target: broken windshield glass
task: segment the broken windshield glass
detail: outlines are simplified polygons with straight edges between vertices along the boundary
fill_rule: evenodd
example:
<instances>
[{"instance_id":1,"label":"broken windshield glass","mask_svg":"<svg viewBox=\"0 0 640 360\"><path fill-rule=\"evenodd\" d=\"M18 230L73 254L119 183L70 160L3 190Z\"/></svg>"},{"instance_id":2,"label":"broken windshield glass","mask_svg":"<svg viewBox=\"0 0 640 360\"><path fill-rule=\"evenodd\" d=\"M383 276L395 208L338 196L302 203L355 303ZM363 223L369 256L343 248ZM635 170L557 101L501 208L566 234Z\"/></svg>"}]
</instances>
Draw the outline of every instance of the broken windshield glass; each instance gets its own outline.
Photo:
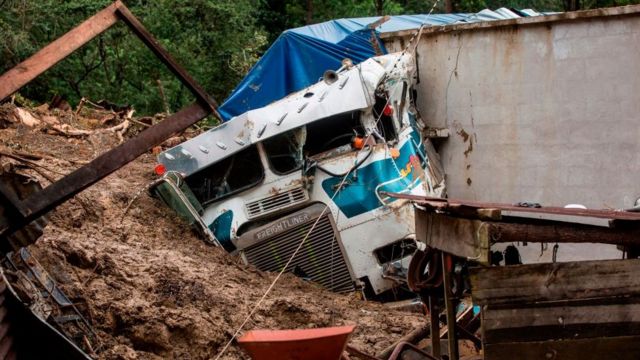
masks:
<instances>
[{"instance_id":1,"label":"broken windshield glass","mask_svg":"<svg viewBox=\"0 0 640 360\"><path fill-rule=\"evenodd\" d=\"M304 150L308 156L313 156L329 150L352 144L353 138L356 134L365 134L360 121L360 111L355 111L329 117L322 120L311 123L307 125L307 129L308 137L304 146Z\"/></svg>"},{"instance_id":2,"label":"broken windshield glass","mask_svg":"<svg viewBox=\"0 0 640 360\"><path fill-rule=\"evenodd\" d=\"M246 149L210 166L186 178L185 180L201 204L205 205L230 195L234 194L252 187L260 183L264 177L264 170L262 166L258 152L257 147L254 145Z\"/></svg>"},{"instance_id":3,"label":"broken windshield glass","mask_svg":"<svg viewBox=\"0 0 640 360\"><path fill-rule=\"evenodd\" d=\"M302 147L306 139L306 128L299 128L273 137L264 141L263 144L270 166L274 173L281 175L287 174L301 168L304 159L303 156Z\"/></svg>"}]
</instances>

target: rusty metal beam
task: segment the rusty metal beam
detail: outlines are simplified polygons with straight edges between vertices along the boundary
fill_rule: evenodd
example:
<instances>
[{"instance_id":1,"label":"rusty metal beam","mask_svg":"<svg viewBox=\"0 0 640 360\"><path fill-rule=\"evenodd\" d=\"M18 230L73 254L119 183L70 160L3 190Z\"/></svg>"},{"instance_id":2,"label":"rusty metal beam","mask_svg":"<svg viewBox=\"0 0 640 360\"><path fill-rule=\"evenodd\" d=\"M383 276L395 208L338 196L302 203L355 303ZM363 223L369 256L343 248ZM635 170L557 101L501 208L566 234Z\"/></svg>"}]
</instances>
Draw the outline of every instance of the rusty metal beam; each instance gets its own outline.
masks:
<instances>
[{"instance_id":1,"label":"rusty metal beam","mask_svg":"<svg viewBox=\"0 0 640 360\"><path fill-rule=\"evenodd\" d=\"M144 131L134 138L97 157L88 164L78 169L21 202L27 213L20 223L14 223L8 231L3 232L3 235L24 225L53 209L78 193L132 161L166 139L199 121L210 114L209 109L194 103Z\"/></svg>"},{"instance_id":2,"label":"rusty metal beam","mask_svg":"<svg viewBox=\"0 0 640 360\"><path fill-rule=\"evenodd\" d=\"M210 111L219 119L223 119L217 111L217 105L214 99L207 94L204 90L172 57L159 43L144 27L140 22L130 11L127 7L121 4L116 10L117 14L141 40L169 69L196 97L201 104L208 107Z\"/></svg>"},{"instance_id":3,"label":"rusty metal beam","mask_svg":"<svg viewBox=\"0 0 640 360\"><path fill-rule=\"evenodd\" d=\"M17 91L25 85L94 38L115 24L118 20L115 11L117 8L124 5L118 0L82 23L45 47L27 59L0 76L0 101L4 99Z\"/></svg>"},{"instance_id":4,"label":"rusty metal beam","mask_svg":"<svg viewBox=\"0 0 640 360\"><path fill-rule=\"evenodd\" d=\"M208 108L217 118L222 119L217 110L217 103L173 58L145 28L142 24L120 0L116 1L104 9L65 34L7 72L0 77L0 101L14 93L44 72L85 44L114 25L117 21L122 20L140 39L196 97L200 103Z\"/></svg>"},{"instance_id":5,"label":"rusty metal beam","mask_svg":"<svg viewBox=\"0 0 640 360\"><path fill-rule=\"evenodd\" d=\"M7 236L53 209L76 194L117 170L160 143L204 118L212 113L220 118L216 109L217 104L171 56L145 28L121 1L117 0L32 56L0 77L0 100L10 95L120 20L126 23L131 29L152 51L194 94L198 101L167 118L162 122L147 129L134 138L99 156L88 164L78 169L39 192L31 195L26 199L20 200L0 188L0 199L3 206L9 210L11 217L8 228L0 229L0 236Z\"/></svg>"}]
</instances>

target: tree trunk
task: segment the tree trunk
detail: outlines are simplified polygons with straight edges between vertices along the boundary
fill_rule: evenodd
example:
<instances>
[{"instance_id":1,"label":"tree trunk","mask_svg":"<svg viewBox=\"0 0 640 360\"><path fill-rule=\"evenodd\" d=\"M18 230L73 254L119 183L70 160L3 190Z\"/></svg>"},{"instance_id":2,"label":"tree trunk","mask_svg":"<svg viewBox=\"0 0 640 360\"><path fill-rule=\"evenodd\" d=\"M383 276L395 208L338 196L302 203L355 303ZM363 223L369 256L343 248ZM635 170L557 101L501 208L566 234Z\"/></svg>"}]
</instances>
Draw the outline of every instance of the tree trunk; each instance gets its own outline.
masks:
<instances>
[{"instance_id":1,"label":"tree trunk","mask_svg":"<svg viewBox=\"0 0 640 360\"><path fill-rule=\"evenodd\" d=\"M313 0L307 0L306 3L306 21L307 25L312 24L313 22Z\"/></svg>"},{"instance_id":2,"label":"tree trunk","mask_svg":"<svg viewBox=\"0 0 640 360\"><path fill-rule=\"evenodd\" d=\"M454 7L453 0L445 0L445 13L451 13L454 11ZM570 0L565 0L568 1L572 1Z\"/></svg>"},{"instance_id":3,"label":"tree trunk","mask_svg":"<svg viewBox=\"0 0 640 360\"><path fill-rule=\"evenodd\" d=\"M384 0L375 0L375 3L376 13L379 17L380 16L384 15Z\"/></svg>"},{"instance_id":4,"label":"tree trunk","mask_svg":"<svg viewBox=\"0 0 640 360\"><path fill-rule=\"evenodd\" d=\"M565 7L565 11L576 11L581 9L581 5L580 0L565 0L564 3Z\"/></svg>"}]
</instances>

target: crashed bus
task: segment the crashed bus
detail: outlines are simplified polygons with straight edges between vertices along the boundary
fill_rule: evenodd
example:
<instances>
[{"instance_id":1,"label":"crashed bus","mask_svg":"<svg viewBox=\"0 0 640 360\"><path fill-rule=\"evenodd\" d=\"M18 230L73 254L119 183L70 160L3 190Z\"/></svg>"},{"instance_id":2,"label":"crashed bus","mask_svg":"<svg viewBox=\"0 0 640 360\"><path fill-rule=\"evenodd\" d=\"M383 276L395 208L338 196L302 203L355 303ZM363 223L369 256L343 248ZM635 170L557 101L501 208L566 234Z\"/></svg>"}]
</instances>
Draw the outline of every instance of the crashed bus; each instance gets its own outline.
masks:
<instances>
[{"instance_id":1,"label":"crashed bus","mask_svg":"<svg viewBox=\"0 0 640 360\"><path fill-rule=\"evenodd\" d=\"M354 66L347 59L337 71L327 71L319 82L262 108L249 111L158 155L161 180L154 190L165 203L193 225L207 241L222 246L225 250L264 271L281 271L302 240L303 245L286 270L337 292L360 292L367 297L375 297L396 287L404 281L405 270L416 247L413 205L407 201L386 197L385 192L435 196L442 196L445 190L444 181L433 146L421 136L422 123L414 105L414 60L409 54L392 54L371 58Z\"/></svg>"}]
</instances>

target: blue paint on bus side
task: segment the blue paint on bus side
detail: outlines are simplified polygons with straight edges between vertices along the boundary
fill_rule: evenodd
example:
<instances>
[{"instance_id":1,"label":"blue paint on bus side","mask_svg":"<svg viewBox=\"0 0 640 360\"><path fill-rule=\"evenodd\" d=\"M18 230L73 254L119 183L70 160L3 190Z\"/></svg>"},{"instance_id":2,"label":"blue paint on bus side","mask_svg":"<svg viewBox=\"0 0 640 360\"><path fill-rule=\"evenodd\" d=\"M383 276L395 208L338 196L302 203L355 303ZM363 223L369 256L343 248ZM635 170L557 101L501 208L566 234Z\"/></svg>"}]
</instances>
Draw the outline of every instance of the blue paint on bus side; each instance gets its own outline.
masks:
<instances>
[{"instance_id":1,"label":"blue paint on bus side","mask_svg":"<svg viewBox=\"0 0 640 360\"><path fill-rule=\"evenodd\" d=\"M371 211L382 206L375 193L376 187L380 184L401 177L401 171L405 172L404 178L382 187L380 191L400 192L422 183L418 179L415 183L411 172L413 171L410 158L417 155L417 150L412 141L408 141L400 148L400 156L395 160L388 158L374 162L358 169L357 176L352 173L346 180L342 190L335 196L334 201L341 211L349 218ZM322 181L322 187L329 197L333 195L342 180L340 177L333 177ZM390 203L396 199L389 199Z\"/></svg>"},{"instance_id":2,"label":"blue paint on bus side","mask_svg":"<svg viewBox=\"0 0 640 360\"><path fill-rule=\"evenodd\" d=\"M233 216L233 211L227 210L217 217L209 226L210 229L213 233L216 238L220 243L224 249L230 252L236 249L231 240L231 232Z\"/></svg>"}]
</instances>

